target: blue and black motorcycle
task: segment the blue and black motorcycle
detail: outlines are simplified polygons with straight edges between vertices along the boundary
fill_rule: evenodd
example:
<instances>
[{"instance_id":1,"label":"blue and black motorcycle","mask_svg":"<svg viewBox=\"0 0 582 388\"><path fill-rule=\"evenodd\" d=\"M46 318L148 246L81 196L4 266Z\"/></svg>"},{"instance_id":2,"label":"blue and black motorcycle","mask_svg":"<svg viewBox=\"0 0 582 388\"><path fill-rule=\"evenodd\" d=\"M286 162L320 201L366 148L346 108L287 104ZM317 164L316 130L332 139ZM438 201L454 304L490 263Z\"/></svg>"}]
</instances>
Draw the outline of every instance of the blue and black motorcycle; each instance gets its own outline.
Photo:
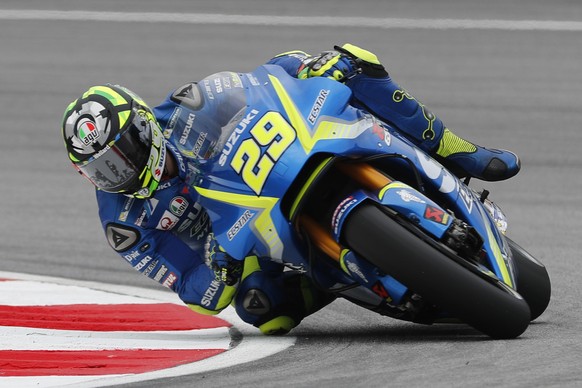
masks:
<instances>
[{"instance_id":1,"label":"blue and black motorcycle","mask_svg":"<svg viewBox=\"0 0 582 388\"><path fill-rule=\"evenodd\" d=\"M508 224L501 210L487 199L487 192L477 193L391 127L365 112L349 106L350 90L340 83L320 78L299 81L290 77L276 66L263 66L246 76L256 87L246 87L243 108L224 130L215 146L218 151L200 166L202 174L195 187L212 220L213 230L222 247L235 258L242 259L251 254L269 258L305 272L321 287L366 308L394 318L427 324L449 321L461 321L494 338L513 338L523 334L531 321L543 313L550 301L550 280L545 267L504 234Z\"/></svg>"}]
</instances>

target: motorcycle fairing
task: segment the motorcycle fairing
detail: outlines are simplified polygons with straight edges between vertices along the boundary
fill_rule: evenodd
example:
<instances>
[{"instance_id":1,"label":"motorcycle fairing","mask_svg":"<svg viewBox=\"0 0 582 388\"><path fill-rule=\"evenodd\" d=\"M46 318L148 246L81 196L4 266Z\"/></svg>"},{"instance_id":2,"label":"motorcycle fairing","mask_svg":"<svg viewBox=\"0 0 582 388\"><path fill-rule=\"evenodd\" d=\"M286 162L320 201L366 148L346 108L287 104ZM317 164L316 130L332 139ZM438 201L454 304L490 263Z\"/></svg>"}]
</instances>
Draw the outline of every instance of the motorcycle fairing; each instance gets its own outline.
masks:
<instances>
[{"instance_id":1,"label":"motorcycle fairing","mask_svg":"<svg viewBox=\"0 0 582 388\"><path fill-rule=\"evenodd\" d=\"M404 217L409 219L426 232L438 239L442 238L445 233L452 222L452 218L448 213L432 200L405 183L397 181L393 181L381 190L377 196L373 194L363 190L353 193L340 202L333 213L331 229L334 239L339 242L343 224L352 210L365 201L370 200L386 206L395 211Z\"/></svg>"},{"instance_id":2,"label":"motorcycle fairing","mask_svg":"<svg viewBox=\"0 0 582 388\"><path fill-rule=\"evenodd\" d=\"M214 232L223 248L236 259L242 259L250 253L307 267L304 249L297 240L293 226L281 209L281 199L310 157L319 154L356 158L382 154L404 155L415 165L426 184L437 188L457 217L468 221L486 241L484 248L494 273L509 286L514 285L513 274L503 239L475 194L454 176L408 141L395 130L364 112L348 105L351 93L345 85L323 78L300 80L294 79L277 66L264 65L251 74L261 87L246 86L247 105L245 126L231 126L235 136L228 154L223 151L201 165L203 177L195 187L212 220ZM393 201L392 195L384 193L387 202ZM443 225L434 230L437 236L442 231ZM423 194L412 189L417 197Z\"/></svg>"}]
</instances>

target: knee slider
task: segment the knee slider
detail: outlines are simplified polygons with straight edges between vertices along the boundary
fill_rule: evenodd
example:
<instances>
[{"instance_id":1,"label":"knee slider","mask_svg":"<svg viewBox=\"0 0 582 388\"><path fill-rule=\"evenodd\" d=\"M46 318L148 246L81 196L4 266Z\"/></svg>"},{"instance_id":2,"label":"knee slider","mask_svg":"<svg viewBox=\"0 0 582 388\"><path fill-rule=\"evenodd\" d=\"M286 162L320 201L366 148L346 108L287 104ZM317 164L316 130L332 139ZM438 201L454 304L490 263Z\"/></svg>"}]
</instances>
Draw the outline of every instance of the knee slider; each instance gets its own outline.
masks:
<instances>
[{"instance_id":1,"label":"knee slider","mask_svg":"<svg viewBox=\"0 0 582 388\"><path fill-rule=\"evenodd\" d=\"M293 329L296 325L295 321L291 318L286 316L278 316L258 326L259 330L266 335L282 335L286 334Z\"/></svg>"}]
</instances>

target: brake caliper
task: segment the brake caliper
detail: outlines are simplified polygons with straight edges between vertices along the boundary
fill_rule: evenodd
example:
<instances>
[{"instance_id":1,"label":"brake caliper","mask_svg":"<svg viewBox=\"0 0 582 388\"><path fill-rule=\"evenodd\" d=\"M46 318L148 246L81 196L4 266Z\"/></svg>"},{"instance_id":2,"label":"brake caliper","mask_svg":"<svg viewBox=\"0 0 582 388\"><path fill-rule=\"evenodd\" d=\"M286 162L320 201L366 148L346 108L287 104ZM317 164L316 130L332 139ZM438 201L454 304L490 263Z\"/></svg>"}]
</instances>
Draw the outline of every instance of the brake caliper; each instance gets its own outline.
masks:
<instances>
[{"instance_id":1,"label":"brake caliper","mask_svg":"<svg viewBox=\"0 0 582 388\"><path fill-rule=\"evenodd\" d=\"M446 232L443 238L444 244L459 254L461 257L473 259L478 259L478 256L481 251L483 243L483 240L473 227L458 219L454 219L449 228Z\"/></svg>"}]
</instances>

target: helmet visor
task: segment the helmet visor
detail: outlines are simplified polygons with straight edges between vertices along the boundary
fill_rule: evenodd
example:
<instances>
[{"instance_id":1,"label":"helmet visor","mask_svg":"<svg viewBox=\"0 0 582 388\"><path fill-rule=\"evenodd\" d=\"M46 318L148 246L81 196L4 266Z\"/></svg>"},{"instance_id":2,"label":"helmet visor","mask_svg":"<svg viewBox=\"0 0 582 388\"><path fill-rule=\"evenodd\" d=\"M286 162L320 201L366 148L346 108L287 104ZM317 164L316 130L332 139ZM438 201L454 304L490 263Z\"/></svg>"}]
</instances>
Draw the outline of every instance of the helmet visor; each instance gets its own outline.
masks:
<instances>
[{"instance_id":1,"label":"helmet visor","mask_svg":"<svg viewBox=\"0 0 582 388\"><path fill-rule=\"evenodd\" d=\"M134 111L133 117L127 130L117 136L115 140L86 163L77 166L82 173L98 188L108 192L135 192L141 189L140 175L146 166L149 158L152 145L152 123L143 116Z\"/></svg>"}]
</instances>

